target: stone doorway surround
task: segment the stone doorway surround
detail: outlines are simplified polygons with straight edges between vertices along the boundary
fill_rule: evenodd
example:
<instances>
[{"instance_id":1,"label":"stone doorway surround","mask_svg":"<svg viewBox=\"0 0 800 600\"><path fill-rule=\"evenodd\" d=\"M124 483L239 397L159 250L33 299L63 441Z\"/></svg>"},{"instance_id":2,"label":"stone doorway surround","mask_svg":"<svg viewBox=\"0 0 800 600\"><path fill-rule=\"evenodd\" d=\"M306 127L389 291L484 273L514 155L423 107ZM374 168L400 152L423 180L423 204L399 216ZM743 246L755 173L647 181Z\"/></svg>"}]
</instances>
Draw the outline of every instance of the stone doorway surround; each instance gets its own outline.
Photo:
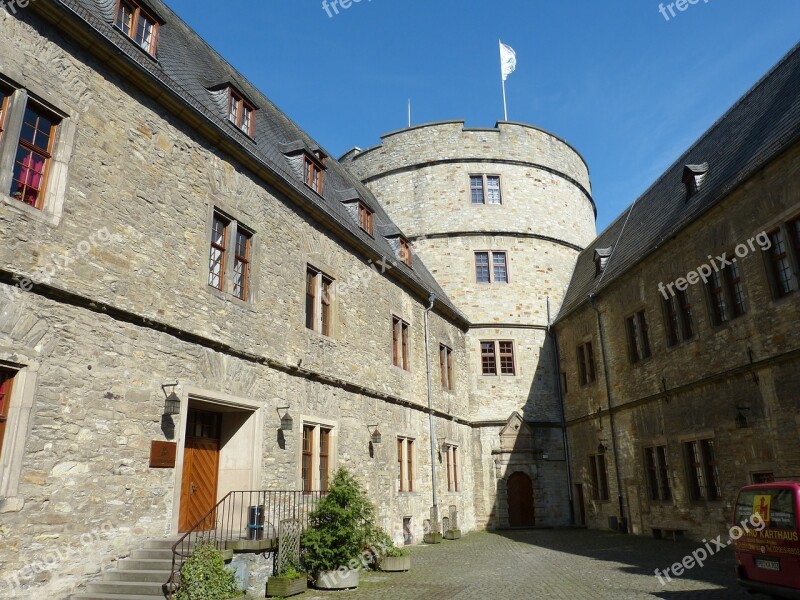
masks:
<instances>
[{"instance_id":1,"label":"stone doorway surround","mask_svg":"<svg viewBox=\"0 0 800 600\"><path fill-rule=\"evenodd\" d=\"M265 403L218 392L186 385L175 390L181 398L181 410L176 428L177 455L173 486L173 507L169 532L178 533L179 525L181 487L183 476L187 421L189 406L222 414L222 430L220 448L217 502L232 491L257 490L262 487L261 480L264 439Z\"/></svg>"},{"instance_id":2,"label":"stone doorway surround","mask_svg":"<svg viewBox=\"0 0 800 600\"><path fill-rule=\"evenodd\" d=\"M494 528L499 529L510 529L508 502L508 482L510 477L516 473L521 473L529 477L535 492L538 475L538 469L536 462L539 455L535 448L533 431L524 421L520 413L515 411L509 418L506 424L499 432L500 448L492 451L494 462L497 485L497 492L495 504ZM534 514L536 514L536 499L533 498Z\"/></svg>"}]
</instances>

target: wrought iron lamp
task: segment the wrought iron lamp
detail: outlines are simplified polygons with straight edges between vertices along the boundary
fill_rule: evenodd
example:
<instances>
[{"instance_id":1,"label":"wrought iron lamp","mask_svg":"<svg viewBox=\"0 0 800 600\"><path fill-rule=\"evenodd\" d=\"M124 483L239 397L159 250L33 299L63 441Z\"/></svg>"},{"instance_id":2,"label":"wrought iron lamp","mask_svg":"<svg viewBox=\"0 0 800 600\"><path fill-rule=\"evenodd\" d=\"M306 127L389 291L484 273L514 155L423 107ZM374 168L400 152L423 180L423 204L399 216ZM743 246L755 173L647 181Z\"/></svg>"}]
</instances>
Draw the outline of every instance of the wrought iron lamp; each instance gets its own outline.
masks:
<instances>
[{"instance_id":1,"label":"wrought iron lamp","mask_svg":"<svg viewBox=\"0 0 800 600\"><path fill-rule=\"evenodd\" d=\"M382 443L382 435L378 429L378 424L373 425L369 425L368 428L371 432L371 440L372 444L376 445Z\"/></svg>"},{"instance_id":2,"label":"wrought iron lamp","mask_svg":"<svg viewBox=\"0 0 800 600\"><path fill-rule=\"evenodd\" d=\"M288 432L293 430L293 419L290 414L289 411L290 406L286 406L282 407L278 407L277 411L280 417L280 430L284 432ZM281 411L285 411L283 415L281 415Z\"/></svg>"},{"instance_id":3,"label":"wrought iron lamp","mask_svg":"<svg viewBox=\"0 0 800 600\"><path fill-rule=\"evenodd\" d=\"M170 416L179 415L181 402L180 398L175 391L175 388L180 384L176 382L175 384L166 384L162 385L162 391L164 391L165 397L165 405L164 414ZM167 395L166 388L172 388L172 392Z\"/></svg>"}]
</instances>

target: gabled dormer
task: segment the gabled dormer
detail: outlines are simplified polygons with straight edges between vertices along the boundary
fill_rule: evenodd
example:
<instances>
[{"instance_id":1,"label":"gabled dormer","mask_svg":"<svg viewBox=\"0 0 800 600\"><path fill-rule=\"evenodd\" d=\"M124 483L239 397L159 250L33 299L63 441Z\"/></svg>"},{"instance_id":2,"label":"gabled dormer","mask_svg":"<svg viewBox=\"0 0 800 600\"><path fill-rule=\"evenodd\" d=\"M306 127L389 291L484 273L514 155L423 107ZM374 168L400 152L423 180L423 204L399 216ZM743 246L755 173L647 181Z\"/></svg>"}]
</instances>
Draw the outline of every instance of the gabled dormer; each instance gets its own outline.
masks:
<instances>
[{"instance_id":1,"label":"gabled dormer","mask_svg":"<svg viewBox=\"0 0 800 600\"><path fill-rule=\"evenodd\" d=\"M613 246L608 248L599 248L595 249L594 254L594 260L596 272L595 271L595 276L599 275L604 271L613 252Z\"/></svg>"},{"instance_id":2,"label":"gabled dormer","mask_svg":"<svg viewBox=\"0 0 800 600\"><path fill-rule=\"evenodd\" d=\"M159 30L164 21L157 16L155 12L138 0L117 0L114 16L114 26L134 42L147 53L155 59L157 50Z\"/></svg>"},{"instance_id":3,"label":"gabled dormer","mask_svg":"<svg viewBox=\"0 0 800 600\"><path fill-rule=\"evenodd\" d=\"M355 221L364 232L373 237L375 234L375 223L374 212L363 198L358 193L355 189L351 188L338 194L342 203Z\"/></svg>"},{"instance_id":4,"label":"gabled dormer","mask_svg":"<svg viewBox=\"0 0 800 600\"><path fill-rule=\"evenodd\" d=\"M398 233L393 235L387 235L386 239L394 251L395 254L398 259L409 268L413 268L413 256L412 247L407 238Z\"/></svg>"},{"instance_id":5,"label":"gabled dormer","mask_svg":"<svg viewBox=\"0 0 800 600\"><path fill-rule=\"evenodd\" d=\"M307 186L319 195L323 195L324 185L324 174L326 170L325 163L328 156L317 146L310 146L300 139L287 144L283 144L281 150L295 172Z\"/></svg>"},{"instance_id":6,"label":"gabled dormer","mask_svg":"<svg viewBox=\"0 0 800 600\"><path fill-rule=\"evenodd\" d=\"M231 82L226 82L215 86L209 90L220 113L228 122L249 137L255 139L255 126L257 106L250 100Z\"/></svg>"},{"instance_id":7,"label":"gabled dormer","mask_svg":"<svg viewBox=\"0 0 800 600\"><path fill-rule=\"evenodd\" d=\"M687 191L687 200L699 192L703 185L707 176L709 168L709 163L704 163L697 165L685 165L682 179Z\"/></svg>"}]
</instances>

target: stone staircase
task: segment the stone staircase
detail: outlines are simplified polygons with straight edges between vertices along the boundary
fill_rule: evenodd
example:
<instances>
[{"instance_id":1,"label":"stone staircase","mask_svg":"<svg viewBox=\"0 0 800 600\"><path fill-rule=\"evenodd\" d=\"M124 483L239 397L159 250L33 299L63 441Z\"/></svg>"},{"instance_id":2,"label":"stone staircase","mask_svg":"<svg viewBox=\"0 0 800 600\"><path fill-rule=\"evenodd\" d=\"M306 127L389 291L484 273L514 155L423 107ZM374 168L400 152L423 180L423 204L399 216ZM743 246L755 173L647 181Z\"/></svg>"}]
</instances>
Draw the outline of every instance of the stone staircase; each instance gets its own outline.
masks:
<instances>
[{"instance_id":1,"label":"stone staircase","mask_svg":"<svg viewBox=\"0 0 800 600\"><path fill-rule=\"evenodd\" d=\"M168 539L159 539L146 541L144 547L133 551L130 557L120 560L115 568L103 573L99 580L87 584L86 591L71 596L71 600L154 600L154 598L165 598L165 584L170 576L172 565L172 546L176 540Z\"/></svg>"}]
</instances>

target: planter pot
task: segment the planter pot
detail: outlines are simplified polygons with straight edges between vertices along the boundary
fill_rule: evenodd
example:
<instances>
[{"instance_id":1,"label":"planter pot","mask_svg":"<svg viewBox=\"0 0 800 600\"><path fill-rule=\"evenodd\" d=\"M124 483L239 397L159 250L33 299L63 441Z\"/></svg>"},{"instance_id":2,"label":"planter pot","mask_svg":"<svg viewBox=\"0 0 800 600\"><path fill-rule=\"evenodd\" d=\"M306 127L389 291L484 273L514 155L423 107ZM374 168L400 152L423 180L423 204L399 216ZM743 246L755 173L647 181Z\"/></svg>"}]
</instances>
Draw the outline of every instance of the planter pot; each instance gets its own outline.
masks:
<instances>
[{"instance_id":1,"label":"planter pot","mask_svg":"<svg viewBox=\"0 0 800 600\"><path fill-rule=\"evenodd\" d=\"M437 544L442 543L443 538L441 533L429 533L424 535L423 539L424 543L429 544Z\"/></svg>"},{"instance_id":2,"label":"planter pot","mask_svg":"<svg viewBox=\"0 0 800 600\"><path fill-rule=\"evenodd\" d=\"M360 577L360 570L354 570L344 569L335 571L326 571L319 573L315 583L316 589L331 590L340 590L358 588Z\"/></svg>"},{"instance_id":3,"label":"planter pot","mask_svg":"<svg viewBox=\"0 0 800 600\"><path fill-rule=\"evenodd\" d=\"M409 556L391 557L387 556L382 558L379 564L379 570L386 572L402 572L409 571L411 567L411 557Z\"/></svg>"},{"instance_id":4,"label":"planter pot","mask_svg":"<svg viewBox=\"0 0 800 600\"><path fill-rule=\"evenodd\" d=\"M270 577L267 582L267 588L266 597L290 597L304 592L307 588L307 575L303 574L296 577Z\"/></svg>"},{"instance_id":5,"label":"planter pot","mask_svg":"<svg viewBox=\"0 0 800 600\"><path fill-rule=\"evenodd\" d=\"M457 529L449 529L445 534L445 538L448 540L457 540L461 538L461 530Z\"/></svg>"}]
</instances>

